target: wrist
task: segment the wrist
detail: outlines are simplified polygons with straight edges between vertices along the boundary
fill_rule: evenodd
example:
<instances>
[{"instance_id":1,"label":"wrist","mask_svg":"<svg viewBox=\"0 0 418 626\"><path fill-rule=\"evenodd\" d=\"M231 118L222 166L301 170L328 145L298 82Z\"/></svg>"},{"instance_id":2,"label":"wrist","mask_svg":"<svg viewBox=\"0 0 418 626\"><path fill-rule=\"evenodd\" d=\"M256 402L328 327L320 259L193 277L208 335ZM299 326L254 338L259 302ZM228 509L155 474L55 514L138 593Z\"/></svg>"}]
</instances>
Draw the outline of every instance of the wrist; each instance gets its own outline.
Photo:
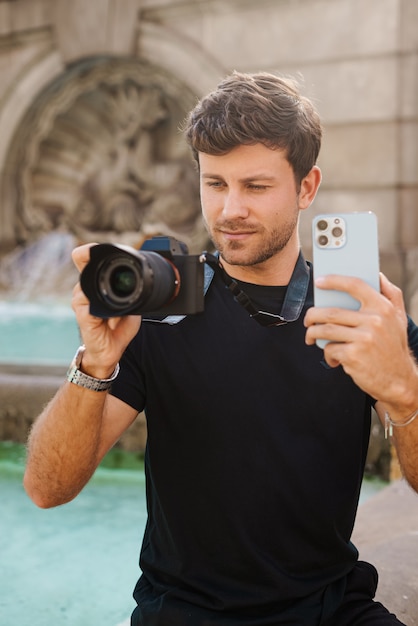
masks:
<instances>
[{"instance_id":1,"label":"wrist","mask_svg":"<svg viewBox=\"0 0 418 626\"><path fill-rule=\"evenodd\" d=\"M398 420L394 420L386 410L385 415L385 438L393 435L393 427L400 428L408 426L413 423L418 416L418 408L402 420L403 421Z\"/></svg>"},{"instance_id":2,"label":"wrist","mask_svg":"<svg viewBox=\"0 0 418 626\"><path fill-rule=\"evenodd\" d=\"M76 385L96 392L107 391L111 386L113 382L116 378L119 372L119 362L116 366L111 374L100 378L87 373L81 369L81 364L85 351L85 346L81 345L78 349L67 372L67 381Z\"/></svg>"},{"instance_id":3,"label":"wrist","mask_svg":"<svg viewBox=\"0 0 418 626\"><path fill-rule=\"evenodd\" d=\"M402 384L396 387L396 393L392 390L390 390L390 394L388 398L382 399L386 411L388 411L393 421L403 422L408 420L410 415L418 408L418 368L415 363L408 375L403 375Z\"/></svg>"},{"instance_id":4,"label":"wrist","mask_svg":"<svg viewBox=\"0 0 418 626\"><path fill-rule=\"evenodd\" d=\"M118 362L108 365L104 365L97 360L99 359L92 358L91 354L86 349L84 345L81 345L78 349L73 361L77 361L76 365L81 372L89 376L99 379L107 379L111 377L115 370Z\"/></svg>"}]
</instances>

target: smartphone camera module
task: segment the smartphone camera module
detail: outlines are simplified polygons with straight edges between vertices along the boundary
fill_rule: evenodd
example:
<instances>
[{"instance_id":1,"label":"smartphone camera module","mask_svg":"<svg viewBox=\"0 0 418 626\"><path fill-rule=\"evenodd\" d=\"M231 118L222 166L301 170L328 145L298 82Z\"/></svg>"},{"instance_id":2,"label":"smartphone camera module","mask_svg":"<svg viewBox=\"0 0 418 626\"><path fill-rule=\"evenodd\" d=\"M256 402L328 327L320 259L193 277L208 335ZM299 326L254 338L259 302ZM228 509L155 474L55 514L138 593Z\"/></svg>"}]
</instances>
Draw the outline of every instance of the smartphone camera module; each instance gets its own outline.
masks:
<instances>
[{"instance_id":1,"label":"smartphone camera module","mask_svg":"<svg viewBox=\"0 0 418 626\"><path fill-rule=\"evenodd\" d=\"M322 248L333 249L342 247L345 243L345 223L342 217L330 217L327 219L320 219L316 224L316 236L315 238L318 246Z\"/></svg>"}]
</instances>

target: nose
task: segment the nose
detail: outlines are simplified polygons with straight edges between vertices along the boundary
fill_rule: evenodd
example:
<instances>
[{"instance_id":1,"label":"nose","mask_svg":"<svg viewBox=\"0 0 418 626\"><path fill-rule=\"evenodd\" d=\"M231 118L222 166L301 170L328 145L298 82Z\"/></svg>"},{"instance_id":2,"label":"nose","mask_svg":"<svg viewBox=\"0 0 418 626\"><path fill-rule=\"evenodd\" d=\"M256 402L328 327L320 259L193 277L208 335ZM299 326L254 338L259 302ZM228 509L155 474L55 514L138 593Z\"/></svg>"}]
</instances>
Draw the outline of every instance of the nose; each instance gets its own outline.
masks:
<instances>
[{"instance_id":1,"label":"nose","mask_svg":"<svg viewBox=\"0 0 418 626\"><path fill-rule=\"evenodd\" d=\"M223 211L222 212L224 218L229 219L243 219L248 217L249 213L249 208L246 202L244 195L240 191L229 188L227 192L224 197Z\"/></svg>"}]
</instances>

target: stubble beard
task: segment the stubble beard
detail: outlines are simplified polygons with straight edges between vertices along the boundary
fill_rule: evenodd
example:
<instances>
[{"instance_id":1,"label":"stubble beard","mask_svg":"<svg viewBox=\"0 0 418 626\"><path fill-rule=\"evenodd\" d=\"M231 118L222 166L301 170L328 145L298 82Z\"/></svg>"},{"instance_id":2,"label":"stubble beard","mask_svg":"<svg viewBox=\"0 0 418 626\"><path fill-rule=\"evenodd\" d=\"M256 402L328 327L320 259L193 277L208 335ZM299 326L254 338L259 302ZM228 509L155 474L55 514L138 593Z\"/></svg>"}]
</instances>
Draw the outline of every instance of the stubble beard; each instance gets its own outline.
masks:
<instances>
[{"instance_id":1,"label":"stubble beard","mask_svg":"<svg viewBox=\"0 0 418 626\"><path fill-rule=\"evenodd\" d=\"M226 263L245 267L258 265L263 263L282 251L287 245L294 234L298 226L298 210L292 220L269 232L263 227L259 225L252 230L257 234L255 236L260 243L256 245L246 242L230 240L226 242L222 239L222 235L219 231L220 228L231 232L238 231L243 228L242 224L236 222L228 221L216 223L211 230L205 220L205 224L212 241Z\"/></svg>"}]
</instances>

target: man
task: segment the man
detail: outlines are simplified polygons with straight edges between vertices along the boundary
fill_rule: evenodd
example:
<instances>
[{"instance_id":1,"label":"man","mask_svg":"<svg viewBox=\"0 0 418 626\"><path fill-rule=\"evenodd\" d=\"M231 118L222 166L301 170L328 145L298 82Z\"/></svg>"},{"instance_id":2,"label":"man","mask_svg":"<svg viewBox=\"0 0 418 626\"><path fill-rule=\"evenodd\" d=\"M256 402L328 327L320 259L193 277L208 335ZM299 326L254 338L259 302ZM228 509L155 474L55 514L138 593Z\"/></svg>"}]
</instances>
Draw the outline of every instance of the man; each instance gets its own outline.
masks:
<instances>
[{"instance_id":1,"label":"man","mask_svg":"<svg viewBox=\"0 0 418 626\"><path fill-rule=\"evenodd\" d=\"M101 459L145 407L148 429L146 460L148 520L141 552L142 575L133 594L138 604L131 619L135 626L290 625L325 626L402 624L381 605L372 601L378 580L374 566L358 561L358 553L350 541L362 478L370 428L370 408L373 403L381 416L387 413L405 476L416 490L418 481L418 366L418 328L406 317L401 292L382 275L380 294L358 279L334 276L319 278L320 288L346 291L362 303L359 312L312 308L312 273L299 251L298 218L314 199L322 177L316 163L322 137L318 114L292 82L264 73L250 75L233 73L194 108L184 129L199 166L203 217L225 272L258 310L270 312L279 325L259 324L233 296L219 272L215 272L205 297L205 313L162 322L131 317L99 319L89 315L89 303L78 285L74 290L73 304L85 346L66 382L38 419L29 439L25 486L30 497L42 508L72 500L88 481ZM73 258L80 271L90 259L88 245L75 250ZM323 351L314 344L317 338L330 340Z\"/></svg>"}]
</instances>

